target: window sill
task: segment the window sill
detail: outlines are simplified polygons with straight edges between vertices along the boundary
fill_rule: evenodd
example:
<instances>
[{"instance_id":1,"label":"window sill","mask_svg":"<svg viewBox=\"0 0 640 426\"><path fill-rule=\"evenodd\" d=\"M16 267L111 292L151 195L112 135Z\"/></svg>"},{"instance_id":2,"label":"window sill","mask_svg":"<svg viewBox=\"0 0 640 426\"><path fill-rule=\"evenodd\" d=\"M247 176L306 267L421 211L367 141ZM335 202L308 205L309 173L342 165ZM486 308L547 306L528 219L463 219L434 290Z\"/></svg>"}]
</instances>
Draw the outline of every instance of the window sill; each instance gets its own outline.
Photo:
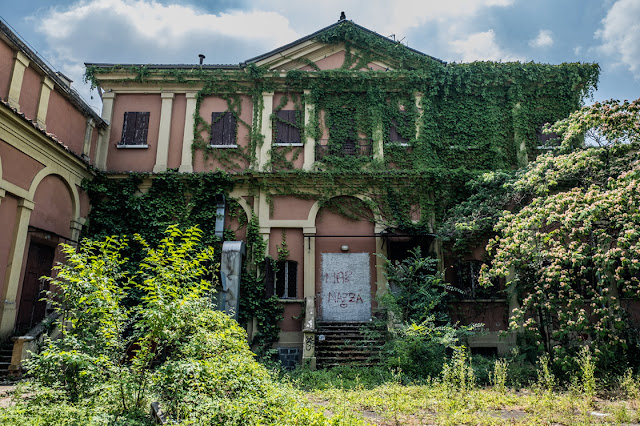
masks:
<instances>
[{"instance_id":1,"label":"window sill","mask_svg":"<svg viewBox=\"0 0 640 426\"><path fill-rule=\"evenodd\" d=\"M225 149L238 148L238 145L234 144L235 145L222 145L210 144L212 145L208 145L212 148L221 149Z\"/></svg>"},{"instance_id":2,"label":"window sill","mask_svg":"<svg viewBox=\"0 0 640 426\"><path fill-rule=\"evenodd\" d=\"M400 147L410 147L411 145L411 144L407 142L402 142L392 141L387 143L388 145Z\"/></svg>"},{"instance_id":3,"label":"window sill","mask_svg":"<svg viewBox=\"0 0 640 426\"><path fill-rule=\"evenodd\" d=\"M281 303L303 303L304 299L283 298L280 298L277 300Z\"/></svg>"},{"instance_id":4,"label":"window sill","mask_svg":"<svg viewBox=\"0 0 640 426\"><path fill-rule=\"evenodd\" d=\"M295 142L289 143L279 142L281 143L276 142L275 144L274 142L274 146L287 146L296 147L300 147L304 146L304 144L300 142Z\"/></svg>"},{"instance_id":5,"label":"window sill","mask_svg":"<svg viewBox=\"0 0 640 426\"><path fill-rule=\"evenodd\" d=\"M146 144L142 145L143 144L137 145L132 145L118 144L116 145L117 149L146 149L150 146Z\"/></svg>"}]
</instances>

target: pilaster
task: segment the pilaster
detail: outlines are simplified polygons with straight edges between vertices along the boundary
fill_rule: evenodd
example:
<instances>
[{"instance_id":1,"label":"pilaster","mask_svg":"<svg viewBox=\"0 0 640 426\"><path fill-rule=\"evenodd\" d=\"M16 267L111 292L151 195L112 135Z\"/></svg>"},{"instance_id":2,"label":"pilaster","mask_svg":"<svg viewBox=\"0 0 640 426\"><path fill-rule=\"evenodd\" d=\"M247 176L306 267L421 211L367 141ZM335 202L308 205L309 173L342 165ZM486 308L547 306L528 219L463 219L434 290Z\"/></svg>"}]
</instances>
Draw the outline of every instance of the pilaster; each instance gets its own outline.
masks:
<instances>
[{"instance_id":1,"label":"pilaster","mask_svg":"<svg viewBox=\"0 0 640 426\"><path fill-rule=\"evenodd\" d=\"M101 131L99 135L98 144L95 162L98 169L106 170L108 147L111 131L111 126L114 101L116 96L116 92L104 92L102 95L103 106L102 111L102 118L109 124L105 132Z\"/></svg>"},{"instance_id":2,"label":"pilaster","mask_svg":"<svg viewBox=\"0 0 640 426\"><path fill-rule=\"evenodd\" d=\"M0 307L0 336L8 336L13 330L16 319L16 300L19 287L25 250L27 239L28 227L32 211L36 205L32 202L22 198L18 204L15 226L13 232L11 245L5 278L6 291Z\"/></svg>"},{"instance_id":3,"label":"pilaster","mask_svg":"<svg viewBox=\"0 0 640 426\"><path fill-rule=\"evenodd\" d=\"M72 220L70 223L71 237L71 241L74 242L80 241L79 240L83 226L85 222L85 218L78 218L77 220Z\"/></svg>"},{"instance_id":4,"label":"pilaster","mask_svg":"<svg viewBox=\"0 0 640 426\"><path fill-rule=\"evenodd\" d=\"M311 119L316 113L314 104L309 101L311 91L307 89L308 90L304 90L305 108L305 112L304 121L306 140L305 139L304 149L303 170L312 170L315 162L315 140L310 129Z\"/></svg>"},{"instance_id":5,"label":"pilaster","mask_svg":"<svg viewBox=\"0 0 640 426\"><path fill-rule=\"evenodd\" d=\"M375 110L371 112L377 116L373 121L378 123L376 127L373 129L373 133L372 138L373 159L378 161L382 161L384 157L384 145L383 130L383 126L381 118L381 113L374 105L373 107L371 107Z\"/></svg>"},{"instance_id":6,"label":"pilaster","mask_svg":"<svg viewBox=\"0 0 640 426\"><path fill-rule=\"evenodd\" d=\"M315 236L315 228L303 228L304 236L303 273L303 293L304 297L308 297L315 296L315 259L316 255L315 250L316 245Z\"/></svg>"},{"instance_id":7,"label":"pilaster","mask_svg":"<svg viewBox=\"0 0 640 426\"><path fill-rule=\"evenodd\" d=\"M46 129L46 119L48 110L48 106L51 92L54 88L54 83L49 77L45 76L42 81L40 94L38 103L37 116L37 122L41 127Z\"/></svg>"},{"instance_id":8,"label":"pilaster","mask_svg":"<svg viewBox=\"0 0 640 426\"><path fill-rule=\"evenodd\" d=\"M423 121L424 112L423 101L423 97L422 93L415 93L415 105L418 112L418 116L415 123L416 127L416 139L420 138L420 132L422 127Z\"/></svg>"},{"instance_id":9,"label":"pilaster","mask_svg":"<svg viewBox=\"0 0 640 426\"><path fill-rule=\"evenodd\" d=\"M90 117L86 122L85 134L84 139L82 154L87 157L90 157L91 143L92 137L95 124L94 120Z\"/></svg>"},{"instance_id":10,"label":"pilaster","mask_svg":"<svg viewBox=\"0 0 640 426\"><path fill-rule=\"evenodd\" d=\"M268 171L270 159L270 150L272 149L273 139L272 123L271 116L273 112L273 102L274 92L265 92L262 94L263 100L263 104L261 126L261 133L263 136L263 142L262 146L258 148L257 158L258 162L257 166L259 171Z\"/></svg>"},{"instance_id":11,"label":"pilaster","mask_svg":"<svg viewBox=\"0 0 640 426\"><path fill-rule=\"evenodd\" d=\"M185 123L183 137L181 164L178 171L184 173L189 173L193 172L192 158L193 156L191 147L193 140L195 119L194 115L196 111L196 92L186 92L186 102Z\"/></svg>"},{"instance_id":12,"label":"pilaster","mask_svg":"<svg viewBox=\"0 0 640 426\"><path fill-rule=\"evenodd\" d=\"M19 51L17 51L14 56L15 60L14 60L8 95L8 101L10 105L18 110L20 110L19 100L21 91L25 69L29 66L30 62L26 55Z\"/></svg>"},{"instance_id":13,"label":"pilaster","mask_svg":"<svg viewBox=\"0 0 640 426\"><path fill-rule=\"evenodd\" d=\"M159 133L158 137L156 155L156 162L153 169L153 173L163 172L167 170L168 155L172 113L173 100L176 95L173 93L161 93L161 97L162 101L160 119Z\"/></svg>"},{"instance_id":14,"label":"pilaster","mask_svg":"<svg viewBox=\"0 0 640 426\"><path fill-rule=\"evenodd\" d=\"M385 293L387 286L386 287L387 282L386 278L384 274L384 268L385 262L384 258L386 258L387 254L387 245L383 244L385 243L384 238L376 236L375 238L376 252L375 260L376 264L376 295L379 296ZM383 226L375 225L375 234L378 235L384 230Z\"/></svg>"}]
</instances>

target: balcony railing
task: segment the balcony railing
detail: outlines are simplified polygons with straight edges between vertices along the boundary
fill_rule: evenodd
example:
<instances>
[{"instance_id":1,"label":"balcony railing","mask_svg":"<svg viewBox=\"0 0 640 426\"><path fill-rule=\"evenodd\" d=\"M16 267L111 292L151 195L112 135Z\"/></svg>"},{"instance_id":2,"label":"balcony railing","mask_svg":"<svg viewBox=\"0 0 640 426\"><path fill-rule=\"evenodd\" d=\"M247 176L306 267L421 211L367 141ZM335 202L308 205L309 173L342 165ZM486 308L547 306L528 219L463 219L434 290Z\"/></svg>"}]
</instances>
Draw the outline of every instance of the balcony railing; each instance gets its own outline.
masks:
<instances>
[{"instance_id":1,"label":"balcony railing","mask_svg":"<svg viewBox=\"0 0 640 426\"><path fill-rule=\"evenodd\" d=\"M326 156L343 157L349 157L353 156L370 157L372 156L372 140L368 139L347 140L341 143L339 142L332 142L330 144L328 139L321 139L316 142L315 151L315 155L316 161L322 161Z\"/></svg>"}]
</instances>

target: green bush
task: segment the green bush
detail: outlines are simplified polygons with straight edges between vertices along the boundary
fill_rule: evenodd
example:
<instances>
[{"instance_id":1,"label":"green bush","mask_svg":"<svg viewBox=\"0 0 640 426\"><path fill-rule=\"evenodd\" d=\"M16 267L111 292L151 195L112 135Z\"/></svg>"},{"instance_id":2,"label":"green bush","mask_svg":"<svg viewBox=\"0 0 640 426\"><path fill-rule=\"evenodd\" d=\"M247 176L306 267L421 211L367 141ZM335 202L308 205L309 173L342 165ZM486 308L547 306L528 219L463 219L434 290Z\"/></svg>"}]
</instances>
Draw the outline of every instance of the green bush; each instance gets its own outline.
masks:
<instances>
[{"instance_id":1,"label":"green bush","mask_svg":"<svg viewBox=\"0 0 640 426\"><path fill-rule=\"evenodd\" d=\"M61 339L47 342L40 354L35 354L26 365L34 383L24 391L35 396L23 399L0 415L1 422L11 424L149 424L148 403L157 399L173 421L183 421L189 424L326 424L328 420L321 414L297 402L297 392L290 386L278 383L255 358L248 345L246 332L226 314L214 310L208 295L214 270L212 249L200 244L200 231L194 228L183 231L172 225L156 247L151 247L140 236L133 236L145 254L136 272L127 271L127 258L122 255L127 246L127 239L110 237L102 241L84 241L79 249L64 245L67 262L56 267L59 273L52 281L60 291L49 296L60 316ZM129 308L124 302L127 288L136 288L141 295L139 304Z\"/></svg>"}]
</instances>

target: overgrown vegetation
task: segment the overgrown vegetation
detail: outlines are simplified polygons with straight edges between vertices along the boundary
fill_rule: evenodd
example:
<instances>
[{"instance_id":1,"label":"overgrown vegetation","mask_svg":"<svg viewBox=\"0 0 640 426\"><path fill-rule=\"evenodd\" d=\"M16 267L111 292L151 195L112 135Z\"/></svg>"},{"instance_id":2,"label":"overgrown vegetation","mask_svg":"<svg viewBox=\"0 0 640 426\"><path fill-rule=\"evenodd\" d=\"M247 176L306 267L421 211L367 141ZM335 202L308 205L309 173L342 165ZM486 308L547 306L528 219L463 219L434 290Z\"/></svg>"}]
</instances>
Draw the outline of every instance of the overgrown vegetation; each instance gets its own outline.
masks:
<instances>
[{"instance_id":1,"label":"overgrown vegetation","mask_svg":"<svg viewBox=\"0 0 640 426\"><path fill-rule=\"evenodd\" d=\"M156 247L152 247L139 235L132 236L144 253L138 270L131 274L123 267L128 260L122 255L128 243L127 239L111 237L94 241L85 240L79 250L64 245L66 263L57 266L57 277L50 280L60 290L49 298L61 315L58 325L63 335L58 339L46 342L44 348L30 359L26 366L34 382L22 392L34 393L36 397L17 398L18 404L0 414L2 423L131 424L152 424L148 409L150 400L157 399L171 419L185 423L230 424L325 424L322 415L296 401L295 393L288 387L275 382L265 368L256 362L246 342L246 332L226 314L214 310L209 296L215 264L212 247L200 248L201 231L194 227L182 232L177 226L171 226ZM140 304L129 309L124 303L126 287L137 287L142 294Z\"/></svg>"},{"instance_id":2,"label":"overgrown vegetation","mask_svg":"<svg viewBox=\"0 0 640 426\"><path fill-rule=\"evenodd\" d=\"M640 190L638 146L640 139L639 119L640 101L620 104L610 102L582 109L552 127L562 133L561 146L563 150L571 145L577 133L596 132L606 144L602 146L580 148L567 153L559 152L542 155L502 187L522 195L528 202L501 216L496 225L497 236L490 242L491 265L482 272L485 281L501 277L507 279L507 290L516 295L520 305L512 317L511 328L531 333L531 341L537 350L548 354L556 373L565 378L568 373L576 370L576 356L586 346L592 349L593 362L599 366L601 372L616 370L619 374L629 365L635 366L639 347L634 324L629 321L629 310L640 295L640 247L638 194Z\"/></svg>"},{"instance_id":3,"label":"overgrown vegetation","mask_svg":"<svg viewBox=\"0 0 640 426\"><path fill-rule=\"evenodd\" d=\"M139 81L150 85L172 83L198 86L193 145L194 158L204 155L213 165L238 174L238 182L269 194L319 199L323 205L338 195L358 195L366 199L370 210L387 226L421 232L433 228L432 220L442 221L446 210L466 197L459 189L480 172L490 170L510 170L538 152L538 131L542 125L564 117L581 105L581 101L596 85L600 68L595 64L567 64L557 65L477 62L470 64L446 64L365 30L348 20L318 35L318 42L344 46L346 52L342 67L323 71L315 64L308 70L290 70L285 75L251 64L234 69L209 69L196 66L192 69L156 69L147 67L89 66L85 78L97 87L102 74L111 73L110 83ZM302 153L301 147L273 147L266 170L258 170L257 153L263 145L263 94L273 92L284 95L268 120L278 121L277 112L291 99L299 114L310 105L312 114L304 119L297 113L296 124L304 145L309 138L317 145L327 145L327 154L313 171L294 170L293 163ZM238 148L220 149L211 146L211 123L199 113L202 103L213 96L224 100L246 138L238 141ZM383 70L369 69L373 60L389 63L392 68ZM254 105L251 122L242 111L249 104ZM405 143L390 141L391 128ZM360 155L342 155L345 148L357 150ZM418 209L422 213L417 224L412 219ZM358 216L359 209L352 209L351 214Z\"/></svg>"}]
</instances>

